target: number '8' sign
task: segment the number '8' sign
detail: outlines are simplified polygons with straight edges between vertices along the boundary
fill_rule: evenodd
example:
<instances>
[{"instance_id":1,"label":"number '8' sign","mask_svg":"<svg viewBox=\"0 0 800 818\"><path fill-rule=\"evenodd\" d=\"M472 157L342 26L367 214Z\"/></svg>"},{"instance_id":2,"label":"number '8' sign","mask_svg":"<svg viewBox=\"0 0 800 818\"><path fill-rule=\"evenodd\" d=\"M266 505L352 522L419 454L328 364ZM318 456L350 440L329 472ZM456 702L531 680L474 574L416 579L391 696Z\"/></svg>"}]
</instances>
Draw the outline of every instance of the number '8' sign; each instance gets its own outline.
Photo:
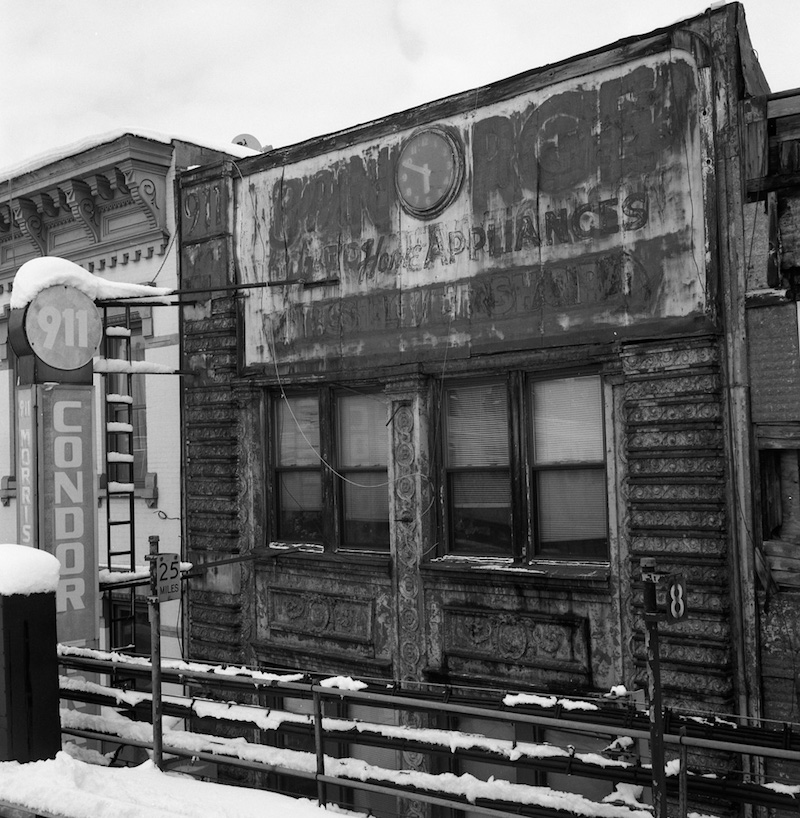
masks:
<instances>
[{"instance_id":1,"label":"number '8' sign","mask_svg":"<svg viewBox=\"0 0 800 818\"><path fill-rule=\"evenodd\" d=\"M687 596L685 578L681 575L674 575L669 577L666 602L667 606L667 613L666 617L668 622L677 622L683 620L687 615L688 610L687 603Z\"/></svg>"},{"instance_id":2,"label":"number '8' sign","mask_svg":"<svg viewBox=\"0 0 800 818\"><path fill-rule=\"evenodd\" d=\"M36 356L51 367L62 370L77 370L92 360L102 338L102 322L94 301L75 287L64 285L56 285L43 290L37 294L28 308L24 323L26 338Z\"/></svg>"}]
</instances>

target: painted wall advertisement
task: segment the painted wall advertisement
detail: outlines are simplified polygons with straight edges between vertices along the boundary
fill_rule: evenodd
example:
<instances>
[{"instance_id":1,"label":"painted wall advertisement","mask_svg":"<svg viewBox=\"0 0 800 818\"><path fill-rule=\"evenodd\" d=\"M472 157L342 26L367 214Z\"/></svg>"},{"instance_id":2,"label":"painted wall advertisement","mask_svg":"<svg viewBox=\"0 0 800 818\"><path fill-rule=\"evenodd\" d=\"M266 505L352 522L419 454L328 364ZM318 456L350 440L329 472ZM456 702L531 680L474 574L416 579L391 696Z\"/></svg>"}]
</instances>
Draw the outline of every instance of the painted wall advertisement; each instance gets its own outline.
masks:
<instances>
[{"instance_id":1,"label":"painted wall advertisement","mask_svg":"<svg viewBox=\"0 0 800 818\"><path fill-rule=\"evenodd\" d=\"M520 93L515 96L318 155L310 151L292 163L254 173L237 186L237 255L242 283L268 282L273 286L247 293L245 363L252 364L346 355L440 356L445 348L504 345L510 348L580 342L588 337L611 339L649 323L703 316L706 308L706 232L703 203L702 109L695 64L689 54L673 50Z\"/></svg>"},{"instance_id":2,"label":"painted wall advertisement","mask_svg":"<svg viewBox=\"0 0 800 818\"><path fill-rule=\"evenodd\" d=\"M99 637L98 588L96 542L96 506L92 425L92 386L47 385L19 388L18 393L18 443L19 483L18 527L20 543L42 548L54 554L61 562L61 576L56 595L58 640L63 643L97 646Z\"/></svg>"}]
</instances>

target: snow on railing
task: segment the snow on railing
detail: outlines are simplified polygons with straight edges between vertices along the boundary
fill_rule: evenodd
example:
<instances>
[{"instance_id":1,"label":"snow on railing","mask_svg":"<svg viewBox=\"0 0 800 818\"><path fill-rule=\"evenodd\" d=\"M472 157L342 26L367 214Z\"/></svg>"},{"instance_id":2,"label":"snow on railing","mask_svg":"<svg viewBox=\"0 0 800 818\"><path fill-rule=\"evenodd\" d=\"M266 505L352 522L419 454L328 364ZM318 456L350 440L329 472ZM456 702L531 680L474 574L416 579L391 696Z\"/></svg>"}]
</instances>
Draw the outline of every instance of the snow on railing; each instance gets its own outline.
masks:
<instances>
[{"instance_id":1,"label":"snow on railing","mask_svg":"<svg viewBox=\"0 0 800 818\"><path fill-rule=\"evenodd\" d=\"M260 770L277 769L287 775L316 779L318 788L330 784L458 807L473 797L492 803L475 810L501 816L504 804L527 804L585 815L631 818L650 808L640 802L642 783L649 787L650 767L638 758L636 741L650 741L647 712L635 707L624 685L615 685L609 693L590 698L508 693L490 707L465 704L450 698L425 698L416 687L406 692L396 683L366 683L345 676L314 680L307 673L278 674L242 667L170 660L161 663L164 682L245 691L267 691L274 696L313 698L315 715L189 696L167 696L163 700L175 718L209 718L229 725L250 724L268 732L290 724L313 735L317 751L299 754L249 742L243 737L231 739L167 728L164 734L164 752ZM552 790L496 780L483 781L467 776L381 768L354 758L333 758L320 750L334 734L337 742L384 746L397 741L397 748L417 753L467 753L473 761L477 752L486 762L504 765L522 763L533 769L609 781L616 789L600 804L573 795L567 802L552 801ZM600 752L578 752L574 747L499 739L476 733L321 716L322 698L348 699L393 711L440 712L508 723L528 724L581 735L617 736ZM62 684L62 697L92 701L115 709L105 718L65 714L64 731L79 736L152 746L152 727L126 718L118 709L149 707L150 694L139 691L120 691L71 680ZM783 731L739 724L695 725L690 716L673 716L673 721L689 733L664 736L672 744L800 761L800 744L796 738L788 749ZM795 807L800 787L734 781L689 769L690 791L701 797L786 808ZM119 669L149 677L150 663L146 658L59 645L63 665L107 674ZM669 763L667 776L679 776L680 763Z\"/></svg>"},{"instance_id":2,"label":"snow on railing","mask_svg":"<svg viewBox=\"0 0 800 818\"><path fill-rule=\"evenodd\" d=\"M93 370L95 373L132 374L176 374L177 370L173 367L152 362L146 361L128 361L120 359L93 358Z\"/></svg>"}]
</instances>

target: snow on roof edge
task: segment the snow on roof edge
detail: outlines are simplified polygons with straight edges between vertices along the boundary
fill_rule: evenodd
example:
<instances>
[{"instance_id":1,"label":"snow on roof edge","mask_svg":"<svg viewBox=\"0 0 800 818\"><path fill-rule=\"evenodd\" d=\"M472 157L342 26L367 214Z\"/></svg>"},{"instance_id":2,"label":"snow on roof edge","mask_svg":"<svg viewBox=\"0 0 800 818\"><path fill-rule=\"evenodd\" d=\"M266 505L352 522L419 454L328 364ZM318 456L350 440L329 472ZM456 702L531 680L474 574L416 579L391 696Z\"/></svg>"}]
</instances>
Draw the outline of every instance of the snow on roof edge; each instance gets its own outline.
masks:
<instances>
[{"instance_id":1,"label":"snow on roof edge","mask_svg":"<svg viewBox=\"0 0 800 818\"><path fill-rule=\"evenodd\" d=\"M9 180L86 151L114 141L125 136L129 135L167 144L177 141L185 142L203 148L220 151L238 158L245 158L256 155L259 151L232 143L220 143L174 134L165 134L149 130L132 128L121 128L112 131L91 135L77 141L53 148L10 166L0 169L0 180Z\"/></svg>"}]
</instances>

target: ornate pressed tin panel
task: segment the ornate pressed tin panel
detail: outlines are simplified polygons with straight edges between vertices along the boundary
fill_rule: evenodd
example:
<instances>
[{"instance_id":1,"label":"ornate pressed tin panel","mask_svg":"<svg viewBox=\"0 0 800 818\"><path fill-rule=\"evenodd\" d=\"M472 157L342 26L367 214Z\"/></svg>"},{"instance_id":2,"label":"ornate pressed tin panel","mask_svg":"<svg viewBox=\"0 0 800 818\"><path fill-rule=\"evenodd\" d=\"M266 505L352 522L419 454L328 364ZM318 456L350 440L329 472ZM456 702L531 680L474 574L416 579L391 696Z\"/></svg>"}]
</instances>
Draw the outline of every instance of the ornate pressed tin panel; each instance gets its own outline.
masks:
<instances>
[{"instance_id":1,"label":"ornate pressed tin panel","mask_svg":"<svg viewBox=\"0 0 800 818\"><path fill-rule=\"evenodd\" d=\"M684 695L676 691L685 681L688 697L698 701L708 698L726 702L730 694L731 651L727 613L729 606L728 576L725 565L727 520L725 478L725 442L719 349L714 338L627 348L621 356L625 375L624 421L626 425L627 459L628 530L630 535L630 575L631 647L636 659L635 677L639 683L645 683L640 559L644 557L655 558L658 571L683 573L687 580L688 603L693 615L679 625L668 627L662 655L662 672L669 702Z\"/></svg>"},{"instance_id":2,"label":"ornate pressed tin panel","mask_svg":"<svg viewBox=\"0 0 800 818\"><path fill-rule=\"evenodd\" d=\"M505 663L566 673L588 678L591 674L588 620L582 617L557 617L516 612L490 613L455 607L444 608L444 651L450 667L455 656L486 664Z\"/></svg>"},{"instance_id":3,"label":"ornate pressed tin panel","mask_svg":"<svg viewBox=\"0 0 800 818\"><path fill-rule=\"evenodd\" d=\"M695 345L690 341L683 348L678 349L671 345L657 348L630 350L625 354L626 369L633 373L654 373L677 370L683 370L700 366L715 365L719 364L719 353L717 347L706 344Z\"/></svg>"},{"instance_id":4,"label":"ornate pressed tin panel","mask_svg":"<svg viewBox=\"0 0 800 818\"><path fill-rule=\"evenodd\" d=\"M685 501L701 503L722 503L724 499L724 487L718 483L701 483L697 484L653 482L651 483L640 483L632 487L629 492L630 499L639 502L655 501L662 502L678 502Z\"/></svg>"},{"instance_id":5,"label":"ornate pressed tin panel","mask_svg":"<svg viewBox=\"0 0 800 818\"><path fill-rule=\"evenodd\" d=\"M698 397L697 402L671 402L667 404L630 404L627 408L627 422L632 426L639 424L682 423L688 423L698 421L718 422L721 418L721 406L718 402L702 397Z\"/></svg>"},{"instance_id":6,"label":"ornate pressed tin panel","mask_svg":"<svg viewBox=\"0 0 800 818\"><path fill-rule=\"evenodd\" d=\"M392 460L394 481L392 503L395 523L393 536L396 602L398 651L396 658L397 675L404 681L422 681L424 672L425 660L424 644L425 634L421 613L422 605L422 588L419 570L422 546L422 531L418 515L424 501L419 480L420 462L417 407L419 398L416 394L419 385L413 382L410 386L411 398L405 397L392 401ZM421 753L402 751L402 769L425 772L429 769L427 758ZM414 818L422 818L430 813L430 806L416 800L405 798L400 801L402 814ZM426 727L428 719L421 714L403 711L400 716L401 724L410 727Z\"/></svg>"},{"instance_id":7,"label":"ornate pressed tin panel","mask_svg":"<svg viewBox=\"0 0 800 818\"><path fill-rule=\"evenodd\" d=\"M661 528L672 530L683 528L696 529L706 529L718 531L722 528L725 522L725 513L721 510L637 509L631 514L631 524L638 528Z\"/></svg>"},{"instance_id":8,"label":"ornate pressed tin panel","mask_svg":"<svg viewBox=\"0 0 800 818\"><path fill-rule=\"evenodd\" d=\"M416 468L416 448L414 444L415 421L413 404L407 400L393 404L393 453L395 482L394 486L395 528L399 651L398 660L401 679L413 681L420 681L423 658L420 607L419 549L415 507L419 501L415 474Z\"/></svg>"},{"instance_id":9,"label":"ornate pressed tin panel","mask_svg":"<svg viewBox=\"0 0 800 818\"><path fill-rule=\"evenodd\" d=\"M721 457L710 456L700 454L696 456L670 456L660 452L656 456L648 457L630 457L629 464L629 471L632 477L664 476L711 477L721 478L724 473L724 463Z\"/></svg>"},{"instance_id":10,"label":"ornate pressed tin panel","mask_svg":"<svg viewBox=\"0 0 800 818\"><path fill-rule=\"evenodd\" d=\"M371 645L374 637L374 604L372 600L303 591L293 588L271 587L269 591L269 611L268 628L271 633L279 632L331 639L343 642Z\"/></svg>"},{"instance_id":11,"label":"ornate pressed tin panel","mask_svg":"<svg viewBox=\"0 0 800 818\"><path fill-rule=\"evenodd\" d=\"M718 373L699 373L694 375L653 378L648 380L630 381L627 386L627 396L629 401L652 400L677 397L685 398L689 394L706 394L720 391L720 378Z\"/></svg>"},{"instance_id":12,"label":"ornate pressed tin panel","mask_svg":"<svg viewBox=\"0 0 800 818\"><path fill-rule=\"evenodd\" d=\"M628 445L630 450L639 449L651 450L656 449L718 449L722 445L721 430L714 428L708 429L679 429L638 431L631 434Z\"/></svg>"}]
</instances>

